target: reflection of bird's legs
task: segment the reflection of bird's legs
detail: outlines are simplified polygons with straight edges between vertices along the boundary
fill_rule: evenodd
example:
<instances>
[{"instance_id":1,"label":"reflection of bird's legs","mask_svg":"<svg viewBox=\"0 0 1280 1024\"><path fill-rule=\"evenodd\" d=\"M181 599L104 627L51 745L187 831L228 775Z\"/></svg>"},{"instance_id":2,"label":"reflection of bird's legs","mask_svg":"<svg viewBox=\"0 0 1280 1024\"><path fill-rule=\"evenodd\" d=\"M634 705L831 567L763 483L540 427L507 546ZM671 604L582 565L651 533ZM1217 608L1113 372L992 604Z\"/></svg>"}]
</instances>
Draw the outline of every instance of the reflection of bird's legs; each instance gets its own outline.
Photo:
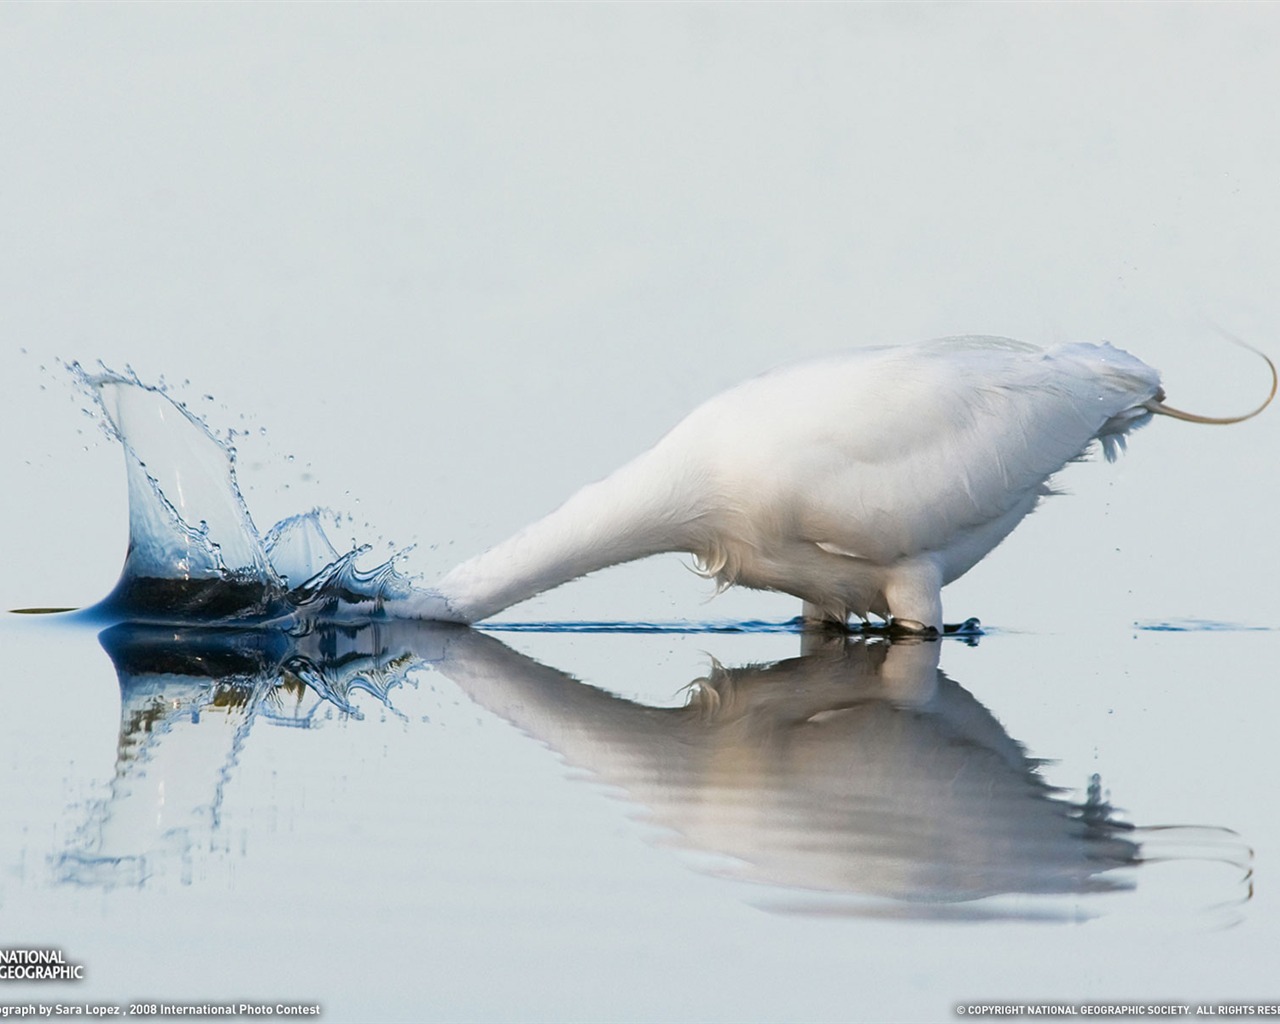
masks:
<instances>
[{"instance_id":1,"label":"reflection of bird's legs","mask_svg":"<svg viewBox=\"0 0 1280 1024\"><path fill-rule=\"evenodd\" d=\"M813 655L842 646L851 631L847 619L839 619L820 606L805 600L802 606L803 631L801 637L801 655Z\"/></svg>"},{"instance_id":2,"label":"reflection of bird's legs","mask_svg":"<svg viewBox=\"0 0 1280 1024\"><path fill-rule=\"evenodd\" d=\"M812 666L826 665L825 672L858 680L857 699L880 699L913 706L925 705L937 692L937 674L942 645L937 635L888 638L884 627L876 627L884 640L873 640L834 630L807 630L801 637L801 654ZM821 699L830 702L830 691L821 690ZM829 702L818 710L832 710Z\"/></svg>"},{"instance_id":3,"label":"reflection of bird's legs","mask_svg":"<svg viewBox=\"0 0 1280 1024\"><path fill-rule=\"evenodd\" d=\"M885 697L896 702L915 705L924 705L936 694L938 683L938 665L942 646L934 636L903 640L886 645L885 657L877 676Z\"/></svg>"}]
</instances>

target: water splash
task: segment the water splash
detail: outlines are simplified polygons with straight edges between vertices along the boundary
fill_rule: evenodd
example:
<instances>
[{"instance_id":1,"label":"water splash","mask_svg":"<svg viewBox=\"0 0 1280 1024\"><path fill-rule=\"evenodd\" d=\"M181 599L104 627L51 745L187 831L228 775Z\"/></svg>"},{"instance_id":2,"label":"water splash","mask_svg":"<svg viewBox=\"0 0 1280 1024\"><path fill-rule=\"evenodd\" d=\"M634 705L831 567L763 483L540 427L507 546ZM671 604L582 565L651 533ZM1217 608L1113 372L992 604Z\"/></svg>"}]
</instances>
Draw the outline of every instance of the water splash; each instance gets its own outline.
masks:
<instances>
[{"instance_id":1,"label":"water splash","mask_svg":"<svg viewBox=\"0 0 1280 1024\"><path fill-rule=\"evenodd\" d=\"M302 586L339 558L340 554L329 540L320 521L325 510L316 509L307 513L287 518L276 524L263 539L273 567L280 578L292 587Z\"/></svg>"},{"instance_id":2,"label":"water splash","mask_svg":"<svg viewBox=\"0 0 1280 1024\"><path fill-rule=\"evenodd\" d=\"M355 563L371 549L363 545L341 555L325 534L322 509L290 517L260 535L237 484L234 445L217 437L202 420L160 386L143 383L131 370L120 374L105 367L93 374L72 363L68 369L99 411L104 431L122 445L125 456L129 506L129 542L122 574L114 589L93 611L101 617L138 621L275 621L298 616L345 618L379 613L387 600L406 597L414 592L411 582L394 567L402 552L371 570L360 570Z\"/></svg>"}]
</instances>

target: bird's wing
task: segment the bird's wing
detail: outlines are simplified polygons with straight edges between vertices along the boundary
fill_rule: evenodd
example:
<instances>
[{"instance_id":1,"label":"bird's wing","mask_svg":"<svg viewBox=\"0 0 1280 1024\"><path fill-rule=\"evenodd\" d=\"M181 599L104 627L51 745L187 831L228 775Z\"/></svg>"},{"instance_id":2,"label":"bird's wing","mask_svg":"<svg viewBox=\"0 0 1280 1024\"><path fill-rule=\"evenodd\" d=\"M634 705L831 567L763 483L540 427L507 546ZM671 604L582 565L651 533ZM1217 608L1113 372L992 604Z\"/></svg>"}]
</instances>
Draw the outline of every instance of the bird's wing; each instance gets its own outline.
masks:
<instances>
[{"instance_id":1,"label":"bird's wing","mask_svg":"<svg viewBox=\"0 0 1280 1024\"><path fill-rule=\"evenodd\" d=\"M959 532L996 520L1042 493L1046 478L1083 453L1095 438L1130 426L1160 385L1153 369L1110 346L1070 345L1044 351L1002 339L963 338L893 349L867 350L805 364L759 378L716 399L690 417L692 436L711 440L705 456L714 461L722 499L749 503L743 513L833 551L888 562L905 553L944 548Z\"/></svg>"}]
</instances>

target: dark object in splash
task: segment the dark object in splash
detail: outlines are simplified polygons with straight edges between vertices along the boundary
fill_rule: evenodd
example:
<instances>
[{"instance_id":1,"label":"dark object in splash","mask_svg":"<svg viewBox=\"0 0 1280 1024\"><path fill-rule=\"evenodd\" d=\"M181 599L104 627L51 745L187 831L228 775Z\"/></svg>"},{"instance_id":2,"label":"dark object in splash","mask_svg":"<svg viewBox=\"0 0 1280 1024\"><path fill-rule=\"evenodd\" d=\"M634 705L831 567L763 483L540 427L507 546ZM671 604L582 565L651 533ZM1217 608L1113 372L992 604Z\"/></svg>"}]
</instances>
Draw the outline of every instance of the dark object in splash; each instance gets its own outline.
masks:
<instances>
[{"instance_id":1,"label":"dark object in splash","mask_svg":"<svg viewBox=\"0 0 1280 1024\"><path fill-rule=\"evenodd\" d=\"M198 578L186 579L151 577L135 577L125 573L111 593L96 607L104 612L119 613L126 617L165 621L241 619L246 620L271 618L288 612L291 607L280 588L262 580L229 575L221 578Z\"/></svg>"}]
</instances>

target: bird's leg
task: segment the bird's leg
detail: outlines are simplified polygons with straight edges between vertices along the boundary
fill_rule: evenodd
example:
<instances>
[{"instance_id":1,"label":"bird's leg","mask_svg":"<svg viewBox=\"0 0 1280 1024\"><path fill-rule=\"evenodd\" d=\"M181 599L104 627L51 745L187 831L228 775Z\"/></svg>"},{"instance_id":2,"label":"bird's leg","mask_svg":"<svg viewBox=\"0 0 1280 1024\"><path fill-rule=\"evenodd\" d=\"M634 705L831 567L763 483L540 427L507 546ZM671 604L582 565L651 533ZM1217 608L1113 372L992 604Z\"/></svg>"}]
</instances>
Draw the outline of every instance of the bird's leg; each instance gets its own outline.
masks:
<instances>
[{"instance_id":1,"label":"bird's leg","mask_svg":"<svg viewBox=\"0 0 1280 1024\"><path fill-rule=\"evenodd\" d=\"M897 563L891 570L886 581L884 593L891 617L891 633L902 635L940 635L943 629L941 598L942 570L935 560L927 555Z\"/></svg>"},{"instance_id":2,"label":"bird's leg","mask_svg":"<svg viewBox=\"0 0 1280 1024\"><path fill-rule=\"evenodd\" d=\"M824 607L809 601L803 601L801 617L806 628L825 628L836 627L843 630L847 628L847 617L838 617Z\"/></svg>"}]
</instances>

